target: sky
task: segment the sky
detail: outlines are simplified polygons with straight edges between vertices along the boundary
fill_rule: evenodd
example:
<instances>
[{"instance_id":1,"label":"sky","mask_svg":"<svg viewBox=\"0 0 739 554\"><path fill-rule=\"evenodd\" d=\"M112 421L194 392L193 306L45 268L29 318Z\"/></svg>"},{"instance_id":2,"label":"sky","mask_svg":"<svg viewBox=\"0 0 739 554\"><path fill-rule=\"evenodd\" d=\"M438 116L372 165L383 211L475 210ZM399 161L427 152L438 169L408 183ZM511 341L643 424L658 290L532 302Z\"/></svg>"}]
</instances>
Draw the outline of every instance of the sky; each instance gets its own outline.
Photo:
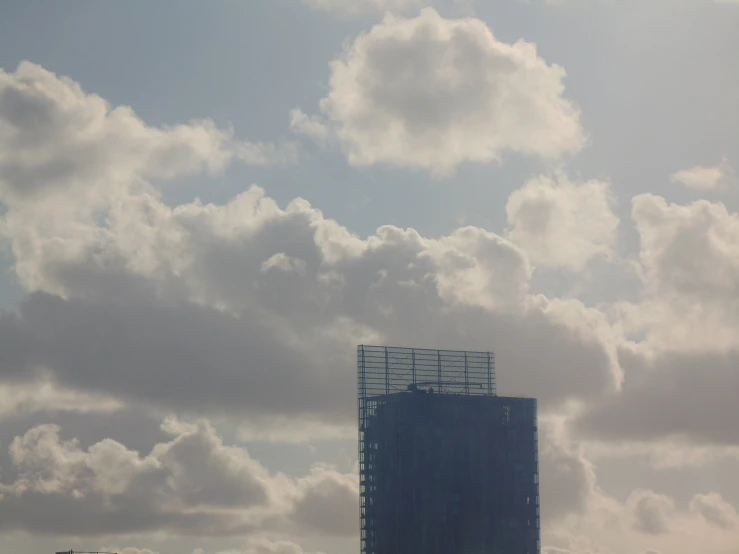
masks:
<instances>
[{"instance_id":1,"label":"sky","mask_svg":"<svg viewBox=\"0 0 739 554\"><path fill-rule=\"evenodd\" d=\"M739 543L739 294L739 66L739 2L706 0L272 0L69 2L0 0L0 551L17 554L104 549L126 554L345 554L359 551L356 425L356 344L494 351L499 394L538 398L543 554L736 554Z\"/></svg>"}]
</instances>

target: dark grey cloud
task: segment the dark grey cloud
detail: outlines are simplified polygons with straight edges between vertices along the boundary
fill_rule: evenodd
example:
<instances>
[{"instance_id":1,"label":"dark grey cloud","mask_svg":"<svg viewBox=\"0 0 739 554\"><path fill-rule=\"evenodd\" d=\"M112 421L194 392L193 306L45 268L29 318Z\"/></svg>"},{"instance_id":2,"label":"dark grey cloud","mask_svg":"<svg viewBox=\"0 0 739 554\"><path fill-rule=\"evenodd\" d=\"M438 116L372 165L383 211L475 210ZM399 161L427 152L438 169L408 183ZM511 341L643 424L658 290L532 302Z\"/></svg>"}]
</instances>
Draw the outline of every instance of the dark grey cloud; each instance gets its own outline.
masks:
<instances>
[{"instance_id":1,"label":"dark grey cloud","mask_svg":"<svg viewBox=\"0 0 739 554\"><path fill-rule=\"evenodd\" d=\"M669 532L671 524L671 519L674 512L674 502L668 497L661 495L649 490L638 490L631 494L627 504L630 508L632 520L631 522L633 529L641 533L649 535L661 535Z\"/></svg>"},{"instance_id":2,"label":"dark grey cloud","mask_svg":"<svg viewBox=\"0 0 739 554\"><path fill-rule=\"evenodd\" d=\"M355 370L354 352L356 343L379 341L418 346L494 350L499 358L498 382L503 393L537 396L545 410L569 399L594 397L612 388L617 370L605 318L575 301L554 301L526 295L529 272L524 255L508 241L481 229L467 228L441 239L427 239L410 230L385 227L366 240L360 240L301 200L282 210L254 188L225 206L182 205L172 211L153 198L132 199L129 207L111 214L105 234L91 229L68 244L80 254L72 259L54 254L60 250L41 248L21 261L45 288L62 291L67 299L41 292L30 294L17 312L0 315L1 339L8 355L0 364L5 380L31 379L41 368L64 385L168 408L220 414L305 416L349 422L354 418Z\"/></svg>"},{"instance_id":3,"label":"dark grey cloud","mask_svg":"<svg viewBox=\"0 0 739 554\"><path fill-rule=\"evenodd\" d=\"M668 437L685 437L698 444L739 445L739 431L733 423L739 416L736 397L739 390L738 351L723 352L665 353L648 360L642 355L622 350L620 356L625 375L621 393L593 405L576 422L577 428L589 437L604 440L622 441L635 440L645 441Z\"/></svg>"},{"instance_id":4,"label":"dark grey cloud","mask_svg":"<svg viewBox=\"0 0 739 554\"><path fill-rule=\"evenodd\" d=\"M721 529L727 530L731 530L739 527L739 516L735 507L724 500L720 494L716 493L696 494L690 502L690 511L701 516L710 524Z\"/></svg>"},{"instance_id":5,"label":"dark grey cloud","mask_svg":"<svg viewBox=\"0 0 739 554\"><path fill-rule=\"evenodd\" d=\"M110 393L132 402L147 402L153 406L222 414L246 411L284 415L321 414L329 418L348 413L353 407L355 378L351 370L351 350L346 351L344 369L319 381L324 369L282 344L280 330L271 328L258 318L239 318L209 307L170 303L146 296L143 292L137 299L129 298L122 302L98 302L81 299L67 300L39 293L32 294L21 307L19 320L14 314L0 320L3 328L12 327L12 332L0 334L4 350L15 350L12 364L3 361L3 374L11 379L30 378L38 367L50 368L58 381L80 389ZM18 333L24 335L19 342L8 340Z\"/></svg>"}]
</instances>

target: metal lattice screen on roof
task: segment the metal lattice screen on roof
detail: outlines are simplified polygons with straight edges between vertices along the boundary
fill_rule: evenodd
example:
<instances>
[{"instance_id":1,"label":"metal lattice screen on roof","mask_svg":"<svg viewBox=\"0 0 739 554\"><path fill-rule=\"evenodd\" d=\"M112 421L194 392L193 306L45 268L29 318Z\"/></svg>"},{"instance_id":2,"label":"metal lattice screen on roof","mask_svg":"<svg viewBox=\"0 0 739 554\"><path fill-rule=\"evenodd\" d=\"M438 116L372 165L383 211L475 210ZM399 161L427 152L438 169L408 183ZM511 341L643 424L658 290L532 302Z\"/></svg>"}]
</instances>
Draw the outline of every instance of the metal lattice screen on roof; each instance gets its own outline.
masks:
<instances>
[{"instance_id":1,"label":"metal lattice screen on roof","mask_svg":"<svg viewBox=\"0 0 739 554\"><path fill-rule=\"evenodd\" d=\"M496 395L494 356L492 352L437 350L384 346L359 345L358 350L358 394L360 398L365 398L406 391L412 388L421 388L443 394L484 395Z\"/></svg>"}]
</instances>

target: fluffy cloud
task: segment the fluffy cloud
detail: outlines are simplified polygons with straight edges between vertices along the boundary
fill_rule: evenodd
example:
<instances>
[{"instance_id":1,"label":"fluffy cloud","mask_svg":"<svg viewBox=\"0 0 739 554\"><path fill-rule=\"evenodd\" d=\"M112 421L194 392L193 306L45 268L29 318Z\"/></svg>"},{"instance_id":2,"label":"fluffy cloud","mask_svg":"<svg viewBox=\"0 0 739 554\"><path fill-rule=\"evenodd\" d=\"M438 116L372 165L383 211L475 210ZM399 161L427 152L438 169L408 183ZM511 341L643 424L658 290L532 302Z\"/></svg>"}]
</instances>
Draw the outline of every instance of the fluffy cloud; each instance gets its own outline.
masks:
<instances>
[{"instance_id":1,"label":"fluffy cloud","mask_svg":"<svg viewBox=\"0 0 739 554\"><path fill-rule=\"evenodd\" d=\"M46 241L72 239L93 221L105 224L105 214L111 206L124 204L133 194L159 195L158 191L152 184L199 172L218 173L234 160L263 165L291 161L296 151L290 146L243 142L235 138L232 129L219 129L209 119L158 128L150 126L137 117L131 108L124 106L113 107L101 97L85 92L80 85L69 78L58 76L35 64L24 62L11 74L0 69L0 201L6 209L0 224L0 239L12 236L18 274L26 272L22 258Z\"/></svg>"},{"instance_id":2,"label":"fluffy cloud","mask_svg":"<svg viewBox=\"0 0 739 554\"><path fill-rule=\"evenodd\" d=\"M703 166L699 165L690 168L677 171L670 176L671 182L681 184L688 188L704 191L719 190L727 187L732 170L725 160L721 164L714 166Z\"/></svg>"},{"instance_id":3,"label":"fluffy cloud","mask_svg":"<svg viewBox=\"0 0 739 554\"><path fill-rule=\"evenodd\" d=\"M23 529L39 534L92 535L154 531L166 531L189 535L245 534L268 529L283 531L295 528L314 533L339 534L348 532L338 523L351 517L357 522L358 491L355 477L341 474L330 468L316 468L308 477L295 481L280 474L272 475L243 448L225 445L212 426L205 421L189 424L169 418L161 427L173 438L167 442L157 444L146 457L109 438L84 449L74 440L63 440L57 425L40 425L13 439L10 447L12 480L0 486L0 504L8 514L1 525L6 528ZM305 502L316 501L307 515Z\"/></svg>"},{"instance_id":4,"label":"fluffy cloud","mask_svg":"<svg viewBox=\"0 0 739 554\"><path fill-rule=\"evenodd\" d=\"M644 554L666 552L711 552L730 554L735 550L736 536L731 527L725 526L735 514L732 507L717 494L695 495L688 510L683 509L673 498L650 490L638 489L631 492L624 502L617 501L594 489L588 501L588 509L578 518L570 518L556 526L546 526L543 530L543 552L550 554L614 554L622 552L640 552Z\"/></svg>"},{"instance_id":5,"label":"fluffy cloud","mask_svg":"<svg viewBox=\"0 0 739 554\"><path fill-rule=\"evenodd\" d=\"M249 163L264 164L279 160L281 154L271 145L247 143L236 140L231 129L219 129L211 121L203 120L167 127L157 128L148 126L127 106L113 107L99 96L85 93L78 83L66 77L60 77L35 64L23 61L12 74L0 70L0 199L6 204L15 204L30 200L37 202L42 198L58 200L66 195L74 195L76 203L85 198L94 203L111 188L130 187L136 179L169 180L180 175L205 170L212 172L221 171L233 159L241 159Z\"/></svg>"},{"instance_id":6,"label":"fluffy cloud","mask_svg":"<svg viewBox=\"0 0 739 554\"><path fill-rule=\"evenodd\" d=\"M359 531L359 509L358 505L359 491L359 484L357 476L341 474L330 468L316 467L309 475L297 481L301 493L294 506L293 511L290 517L299 524L307 528L332 535L356 536Z\"/></svg>"},{"instance_id":7,"label":"fluffy cloud","mask_svg":"<svg viewBox=\"0 0 739 554\"><path fill-rule=\"evenodd\" d=\"M644 299L638 304L623 303L619 306L617 320L633 343L619 348L619 360L625 376L620 394L591 408L583 424L592 436L651 440L667 437L682 437L701 444L739 445L739 435L730 421L739 415L734 397L739 384L736 366L739 355L739 344L736 339L739 326L737 296L739 289L739 218L723 205L701 200L685 206L669 204L662 198L651 195L639 195L633 201L633 217L641 239L640 263L644 284Z\"/></svg>"},{"instance_id":8,"label":"fluffy cloud","mask_svg":"<svg viewBox=\"0 0 739 554\"><path fill-rule=\"evenodd\" d=\"M699 514L709 523L723 529L733 529L739 526L739 516L734 506L724 501L720 494L716 493L695 495L690 504L690 511L694 513Z\"/></svg>"},{"instance_id":9,"label":"fluffy cloud","mask_svg":"<svg viewBox=\"0 0 739 554\"><path fill-rule=\"evenodd\" d=\"M637 490L632 493L626 503L630 508L633 519L632 522L634 529L642 533L653 535L663 534L669 531L670 524L670 520L675 510L674 501L669 497L647 490Z\"/></svg>"},{"instance_id":10,"label":"fluffy cloud","mask_svg":"<svg viewBox=\"0 0 739 554\"><path fill-rule=\"evenodd\" d=\"M723 205L702 201L679 207L653 195L640 195L633 200L633 217L641 239L640 270L645 288L640 303L620 303L615 307L614 320L630 339L618 347L618 359L625 376L619 393L592 403L576 418L575 435L597 441L615 448L630 449L630 456L646 456L654 466L674 472L687 465L703 465L720 457L730 464L739 443L739 437L731 422L737 418L734 391L738 391L735 294L736 225L736 215L728 212ZM703 551L731 552L732 531L735 527L735 509L718 495L694 495L689 512L682 511L672 498L649 491L634 491L622 509L622 535L624 525L644 538L622 539L610 530L612 523L583 522L578 531L589 528L616 551L637 543L656 552L681 552L696 548Z\"/></svg>"},{"instance_id":11,"label":"fluffy cloud","mask_svg":"<svg viewBox=\"0 0 739 554\"><path fill-rule=\"evenodd\" d=\"M414 345L494 349L506 364L498 379L502 392L536 394L545 408L573 398L596 395L614 386L619 376L611 335L603 315L575 301L552 300L527 294L529 270L524 254L507 240L479 228L465 228L440 239L426 239L414 231L385 226L366 239L359 239L300 199L282 210L257 187L222 206L190 204L169 208L147 195L110 210L106 228L76 226L77 235L64 242L57 236L40 239L32 252L17 248L19 272L26 286L62 295L34 293L21 305L20 313L1 316L3 350L2 373L11 380L30 378L42 368L53 380L86 390L178 409L279 416L288 415L353 421L355 380L352 357L355 343L391 340Z\"/></svg>"},{"instance_id":12,"label":"fluffy cloud","mask_svg":"<svg viewBox=\"0 0 739 554\"><path fill-rule=\"evenodd\" d=\"M24 528L37 533L80 534L120 533L145 530L166 529L184 533L201 533L220 532L241 525L241 510L266 508L269 502L269 477L265 469L248 457L246 452L225 447L211 428L204 424L188 427L171 420L164 425L174 436L172 441L158 445L146 458L112 440L105 440L84 451L73 441L62 441L57 425L40 425L13 440L10 446L11 459L17 474L15 481L2 486L6 511L14 515L4 519L5 528Z\"/></svg>"},{"instance_id":13,"label":"fluffy cloud","mask_svg":"<svg viewBox=\"0 0 739 554\"><path fill-rule=\"evenodd\" d=\"M557 180L541 176L530 181L523 187L513 192L508 199L506 211L510 228L508 238L521 247L535 265L546 268L565 268L579 271L595 256L609 256L616 241L619 222L611 207L612 199L608 183L594 181L574 184L561 175Z\"/></svg>"},{"instance_id":14,"label":"fluffy cloud","mask_svg":"<svg viewBox=\"0 0 739 554\"><path fill-rule=\"evenodd\" d=\"M20 415L41 412L76 412L81 414L107 412L116 412L124 407L123 403L115 399L101 395L85 394L73 389L61 388L49 380L40 379L24 383L4 384L0 389L0 418L11 415Z\"/></svg>"},{"instance_id":15,"label":"fluffy cloud","mask_svg":"<svg viewBox=\"0 0 739 554\"><path fill-rule=\"evenodd\" d=\"M329 135L339 142L350 163L356 166L382 164L426 169L438 173L449 172L462 162L498 162L505 153L516 153L553 159L578 150L585 141L577 107L563 96L565 71L559 66L547 64L537 53L535 45L522 41L511 44L498 41L484 22L474 19L445 20L433 9L426 7L417 18L403 19L388 15L368 32L357 37L341 58L331 63L330 92L319 104L324 121L295 110L291 115L293 130L324 139Z\"/></svg>"},{"instance_id":16,"label":"fluffy cloud","mask_svg":"<svg viewBox=\"0 0 739 554\"><path fill-rule=\"evenodd\" d=\"M647 194L634 197L632 214L641 239L641 261L644 268L646 287L649 293L675 301L682 297L681 307L695 306L694 312L708 308L726 308L727 313L733 313L739 287L739 262L736 256L736 246L739 242L739 217L734 213L730 213L723 204L701 200L685 206L668 204L663 198Z\"/></svg>"},{"instance_id":17,"label":"fluffy cloud","mask_svg":"<svg viewBox=\"0 0 739 554\"><path fill-rule=\"evenodd\" d=\"M564 421L556 418L539 418L539 437L541 512L542 520L549 525L569 514L580 513L585 510L596 488L596 480L594 466L584 455L582 445L573 444L573 441L566 436Z\"/></svg>"}]
</instances>

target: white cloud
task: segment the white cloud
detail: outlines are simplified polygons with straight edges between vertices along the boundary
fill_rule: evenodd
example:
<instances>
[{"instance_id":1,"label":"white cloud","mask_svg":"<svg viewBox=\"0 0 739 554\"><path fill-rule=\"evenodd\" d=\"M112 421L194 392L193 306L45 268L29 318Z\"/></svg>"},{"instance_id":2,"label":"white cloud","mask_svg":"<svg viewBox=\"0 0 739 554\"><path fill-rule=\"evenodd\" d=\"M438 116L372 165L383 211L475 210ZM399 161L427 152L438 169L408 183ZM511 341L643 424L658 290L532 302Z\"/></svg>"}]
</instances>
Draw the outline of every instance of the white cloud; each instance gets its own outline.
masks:
<instances>
[{"instance_id":1,"label":"white cloud","mask_svg":"<svg viewBox=\"0 0 739 554\"><path fill-rule=\"evenodd\" d=\"M208 119L159 128L148 126L127 106L113 107L101 97L87 93L71 78L56 75L33 63L23 61L13 73L0 70L0 202L16 207L27 202L53 201L53 212L62 209L61 203L73 197L72 204L98 207L119 197L126 189L143 187L141 180L169 180L185 174L202 171L221 172L234 158L260 165L288 160L295 153L269 144L243 142L236 139L231 129L219 129Z\"/></svg>"},{"instance_id":2,"label":"white cloud","mask_svg":"<svg viewBox=\"0 0 739 554\"><path fill-rule=\"evenodd\" d=\"M613 318L632 341L619 347L618 358L624 373L624 383L618 394L591 405L581 416L579 426L589 439L617 442L633 441L632 447L651 442L651 463L664 468L708 463L719 457L729 460L735 456L739 441L733 422L738 416L735 391L739 390L739 376L736 371L739 358L737 295L739 288L739 219L722 204L699 201L684 206L669 204L662 198L646 194L633 199L633 217L641 239L640 263L644 286L643 297L639 303L620 303ZM665 449L676 444L678 449Z\"/></svg>"},{"instance_id":3,"label":"white cloud","mask_svg":"<svg viewBox=\"0 0 739 554\"><path fill-rule=\"evenodd\" d=\"M607 495L596 485L591 488L586 507L578 517L570 517L553 522L544 520L542 531L542 552L548 554L617 554L622 552L667 553L713 552L724 554L730 554L735 551L736 535L731 527L736 513L733 508L717 494L696 494L686 510L670 496L647 489L634 489L623 503Z\"/></svg>"},{"instance_id":4,"label":"white cloud","mask_svg":"<svg viewBox=\"0 0 739 554\"><path fill-rule=\"evenodd\" d=\"M637 489L629 494L625 502L621 503L596 492L591 498L587 511L578 518L569 518L553 528L543 530L543 552L550 554L615 554L623 552L667 553L713 552L723 554L731 554L736 549L736 533L717 523L731 521L732 509L719 495L695 495L689 510L682 510L672 497L649 490ZM706 504L710 505L705 518L702 512Z\"/></svg>"},{"instance_id":5,"label":"white cloud","mask_svg":"<svg viewBox=\"0 0 739 554\"><path fill-rule=\"evenodd\" d=\"M3 529L22 529L41 534L88 535L144 533L153 531L192 535L254 534L268 530L279 532L295 529L326 535L347 534L349 520L358 521L358 488L355 476L341 474L328 467L315 468L309 476L296 481L280 474L271 474L243 448L225 445L209 422L184 423L172 418L165 421L161 428L173 438L157 445L145 457L110 438L83 449L76 440L63 440L57 425L40 425L15 438L10 446L12 480L0 485L0 503L8 515L2 522Z\"/></svg>"},{"instance_id":6,"label":"white cloud","mask_svg":"<svg viewBox=\"0 0 739 554\"><path fill-rule=\"evenodd\" d=\"M301 490L301 494L295 504L290 517L299 524L309 529L336 536L344 535L351 537L356 536L359 530L359 483L358 476L339 473L332 468L316 467L309 475L299 480L298 485Z\"/></svg>"},{"instance_id":7,"label":"white cloud","mask_svg":"<svg viewBox=\"0 0 739 554\"><path fill-rule=\"evenodd\" d=\"M298 258L293 258L288 256L283 253L277 253L262 263L261 268L261 272L267 272L271 270L288 271L294 271L300 274L306 273L306 262Z\"/></svg>"},{"instance_id":8,"label":"white cloud","mask_svg":"<svg viewBox=\"0 0 739 554\"><path fill-rule=\"evenodd\" d=\"M160 529L190 533L226 532L242 524L241 510L266 508L268 504L268 473L242 451L234 451L222 445L212 429L202 424L188 428L170 420L166 428L175 435L171 442L160 444L147 456L143 457L119 443L108 439L82 450L76 441L63 441L58 426L46 425L35 427L13 441L10 447L11 458L17 474L15 480L1 486L6 512L14 515L4 519L5 529L20 528L38 533L107 534ZM43 515L57 512L56 518Z\"/></svg>"},{"instance_id":9,"label":"white cloud","mask_svg":"<svg viewBox=\"0 0 739 554\"><path fill-rule=\"evenodd\" d=\"M26 383L8 383L0 387L0 419L4 416L25 414L41 412L61 412L96 413L114 412L124 408L124 402L102 395L88 394L72 389L56 386L52 381L40 379Z\"/></svg>"},{"instance_id":10,"label":"white cloud","mask_svg":"<svg viewBox=\"0 0 739 554\"><path fill-rule=\"evenodd\" d=\"M368 32L357 37L341 58L331 63L330 92L320 103L323 121L294 109L292 113L293 129L321 139L331 136L338 140L350 163L358 167L379 164L426 169L436 173L447 173L463 162L487 163L500 160L506 153L518 153L552 160L581 148L585 140L576 105L563 97L565 71L557 65L550 65L538 55L534 44L522 41L511 44L498 41L483 21L473 18L446 20L431 8L425 8L417 18L403 19L388 15Z\"/></svg>"},{"instance_id":11,"label":"white cloud","mask_svg":"<svg viewBox=\"0 0 739 554\"><path fill-rule=\"evenodd\" d=\"M591 497L596 489L595 466L585 457L582 445L574 443L566 434L564 419L551 417L539 419L540 479L541 512L542 520L548 526L568 515L580 513L587 509Z\"/></svg>"},{"instance_id":12,"label":"white cloud","mask_svg":"<svg viewBox=\"0 0 739 554\"><path fill-rule=\"evenodd\" d=\"M647 326L650 332L651 341L667 349L681 349L698 350L713 346L723 350L737 344L739 283L739 217L734 213L730 213L724 205L703 200L684 206L667 203L664 198L643 193L633 199L632 215L641 239L640 255L647 301L640 307L626 308L627 323L636 329Z\"/></svg>"},{"instance_id":13,"label":"white cloud","mask_svg":"<svg viewBox=\"0 0 739 554\"><path fill-rule=\"evenodd\" d=\"M724 189L728 186L733 171L725 160L721 164L714 166L704 166L698 165L690 168L677 171L671 175L670 182L681 184L688 188L704 191L708 191Z\"/></svg>"},{"instance_id":14,"label":"white cloud","mask_svg":"<svg viewBox=\"0 0 739 554\"><path fill-rule=\"evenodd\" d=\"M608 184L600 181L589 181L582 183L573 183L561 175L556 179L543 176L536 177L510 195L506 207L508 221L511 228L507 237L521 247L536 266L547 268L564 268L576 271L584 268L588 261L597 256L610 256L616 243L619 220L612 210L612 196Z\"/></svg>"},{"instance_id":15,"label":"white cloud","mask_svg":"<svg viewBox=\"0 0 739 554\"><path fill-rule=\"evenodd\" d=\"M661 197L645 194L633 198L633 216L642 241L641 257L649 287L660 287L670 292L695 296L719 295L722 302L733 294L739 284L739 263L733 255L739 238L739 217L733 213L729 213L723 204L700 201L684 206L669 204Z\"/></svg>"},{"instance_id":16,"label":"white cloud","mask_svg":"<svg viewBox=\"0 0 739 554\"><path fill-rule=\"evenodd\" d=\"M320 144L325 145L331 137L330 130L320 117L315 115L309 116L300 109L296 108L290 111L290 121L289 126L292 131L296 133L305 135L313 139Z\"/></svg>"},{"instance_id":17,"label":"white cloud","mask_svg":"<svg viewBox=\"0 0 739 554\"><path fill-rule=\"evenodd\" d=\"M725 501L719 493L710 493L708 494L699 494L694 496L690 503L690 511L694 513L699 514L709 523L719 528L728 530L739 527L739 515L734 507Z\"/></svg>"}]
</instances>

